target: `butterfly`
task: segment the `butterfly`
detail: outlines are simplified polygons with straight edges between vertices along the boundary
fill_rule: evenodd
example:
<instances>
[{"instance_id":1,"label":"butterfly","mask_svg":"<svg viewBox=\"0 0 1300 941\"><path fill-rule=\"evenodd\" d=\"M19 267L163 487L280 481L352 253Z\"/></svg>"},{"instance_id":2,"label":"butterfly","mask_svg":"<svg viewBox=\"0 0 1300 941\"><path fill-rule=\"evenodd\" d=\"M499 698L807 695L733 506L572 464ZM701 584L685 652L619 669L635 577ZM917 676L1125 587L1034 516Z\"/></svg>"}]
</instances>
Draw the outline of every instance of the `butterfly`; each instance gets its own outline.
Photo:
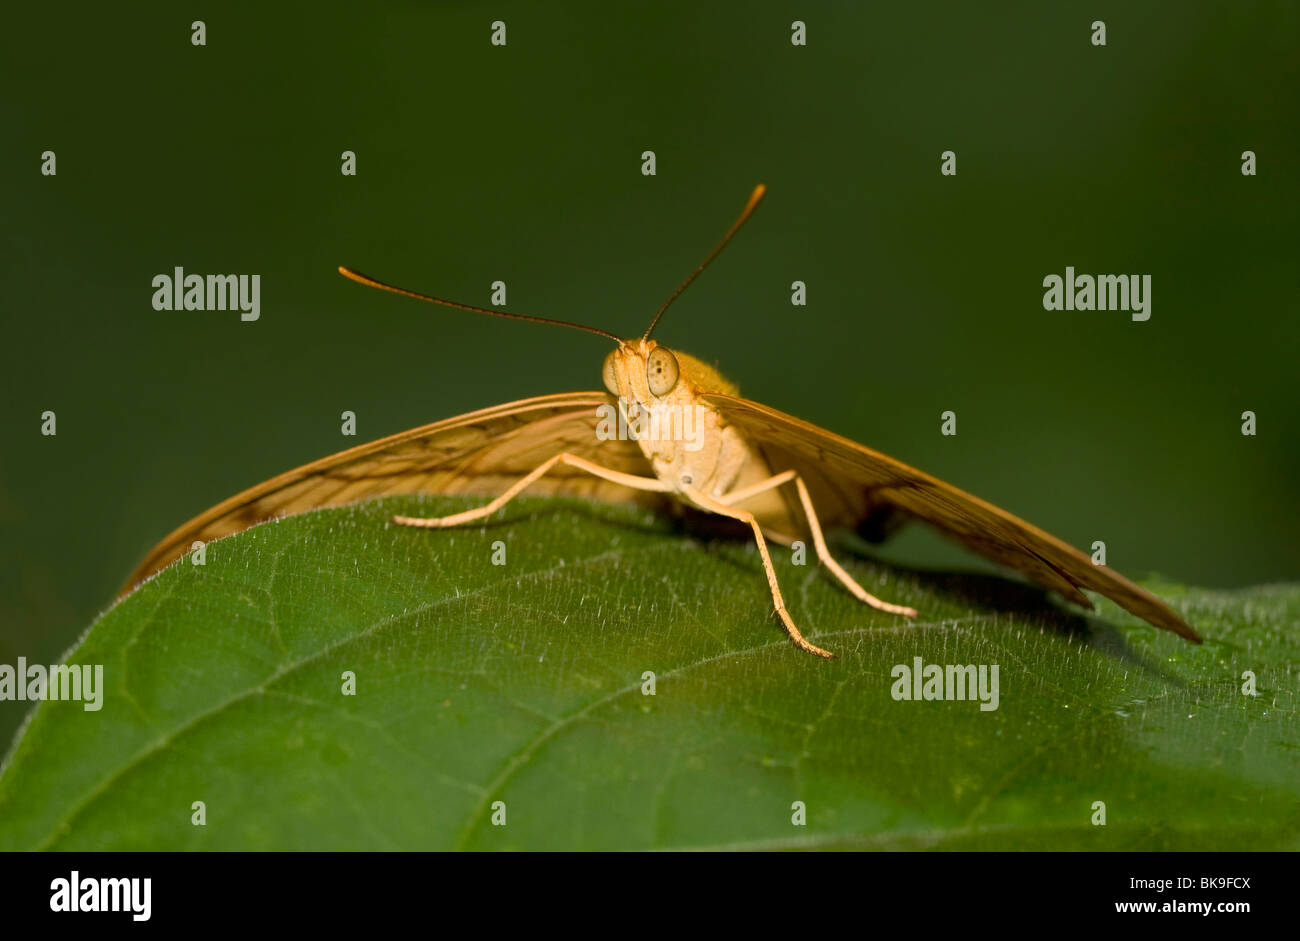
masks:
<instances>
[{"instance_id":1,"label":"butterfly","mask_svg":"<svg viewBox=\"0 0 1300 941\"><path fill-rule=\"evenodd\" d=\"M595 327L461 304L399 288L342 266L339 273L359 284L469 312L579 329L615 342L602 366L603 390L540 396L472 412L355 447L280 475L224 501L174 531L151 551L124 587L124 593L186 553L196 541L209 542L273 518L395 494L495 495L481 506L439 518L393 517L399 525L439 529L466 525L487 518L524 491L666 507L674 502L747 525L756 543L776 613L794 645L826 659L834 654L806 640L786 606L768 548L810 539L820 562L858 601L901 617L916 617L916 610L882 600L865 591L829 552L823 533L828 526L870 527L884 534L908 519L921 520L987 558L1015 570L1080 606L1093 607L1082 589L1094 590L1155 626L1200 644L1201 638L1164 602L1108 567L1095 565L1077 549L1006 511L890 457L800 419L745 398L711 366L694 357L659 345L650 337L668 307L717 256L754 211L766 191L760 183L724 237L660 307L642 337L627 340Z\"/></svg>"}]
</instances>

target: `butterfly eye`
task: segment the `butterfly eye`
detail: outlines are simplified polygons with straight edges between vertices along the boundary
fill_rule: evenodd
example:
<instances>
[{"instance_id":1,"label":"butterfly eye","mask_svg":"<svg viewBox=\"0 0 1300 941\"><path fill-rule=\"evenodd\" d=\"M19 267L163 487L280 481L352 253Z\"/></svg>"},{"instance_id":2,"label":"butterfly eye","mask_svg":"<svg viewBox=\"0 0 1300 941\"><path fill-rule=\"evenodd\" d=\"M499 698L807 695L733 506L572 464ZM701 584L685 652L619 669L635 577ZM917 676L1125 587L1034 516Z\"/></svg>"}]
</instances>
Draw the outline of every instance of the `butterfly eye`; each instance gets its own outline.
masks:
<instances>
[{"instance_id":1,"label":"butterfly eye","mask_svg":"<svg viewBox=\"0 0 1300 941\"><path fill-rule=\"evenodd\" d=\"M657 397L661 397L670 393L677 383L679 376L679 367L676 358L667 348L657 347L649 355L647 359L647 382L651 393Z\"/></svg>"},{"instance_id":2,"label":"butterfly eye","mask_svg":"<svg viewBox=\"0 0 1300 941\"><path fill-rule=\"evenodd\" d=\"M602 373L603 382L609 392L615 395L619 394L617 379L614 369L614 363L615 351L611 351L607 356L604 361Z\"/></svg>"}]
</instances>

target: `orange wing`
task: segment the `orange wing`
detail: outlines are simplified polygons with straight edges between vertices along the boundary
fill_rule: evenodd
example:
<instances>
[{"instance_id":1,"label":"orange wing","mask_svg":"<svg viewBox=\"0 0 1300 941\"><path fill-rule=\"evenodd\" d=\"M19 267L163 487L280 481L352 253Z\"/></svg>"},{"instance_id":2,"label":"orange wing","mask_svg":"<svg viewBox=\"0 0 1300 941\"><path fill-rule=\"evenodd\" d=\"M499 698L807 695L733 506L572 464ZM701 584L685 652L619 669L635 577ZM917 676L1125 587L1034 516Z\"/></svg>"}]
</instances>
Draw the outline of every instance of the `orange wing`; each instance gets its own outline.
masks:
<instances>
[{"instance_id":1,"label":"orange wing","mask_svg":"<svg viewBox=\"0 0 1300 941\"><path fill-rule=\"evenodd\" d=\"M382 496L417 493L495 495L552 456L564 450L630 474L654 477L653 469L635 442L597 439L598 406L616 403L606 392L576 392L537 397L489 408L417 428L335 454L280 475L224 501L175 530L151 551L123 588L123 594L188 551L195 540L209 541L235 533L265 520ZM530 487L530 492L663 504L663 495L633 491L566 466L558 466Z\"/></svg>"},{"instance_id":2,"label":"orange wing","mask_svg":"<svg viewBox=\"0 0 1300 941\"><path fill-rule=\"evenodd\" d=\"M885 455L786 414L748 400L709 392L703 399L720 412L725 419L747 433L751 444L775 472L794 468L805 479L823 522L855 525L884 508L896 507L926 522L984 556L1012 568L1085 607L1093 607L1080 588L1090 588L1152 624L1200 644L1201 638L1170 608L1153 595L1107 567L1093 565L1088 557L1050 534L989 503Z\"/></svg>"}]
</instances>

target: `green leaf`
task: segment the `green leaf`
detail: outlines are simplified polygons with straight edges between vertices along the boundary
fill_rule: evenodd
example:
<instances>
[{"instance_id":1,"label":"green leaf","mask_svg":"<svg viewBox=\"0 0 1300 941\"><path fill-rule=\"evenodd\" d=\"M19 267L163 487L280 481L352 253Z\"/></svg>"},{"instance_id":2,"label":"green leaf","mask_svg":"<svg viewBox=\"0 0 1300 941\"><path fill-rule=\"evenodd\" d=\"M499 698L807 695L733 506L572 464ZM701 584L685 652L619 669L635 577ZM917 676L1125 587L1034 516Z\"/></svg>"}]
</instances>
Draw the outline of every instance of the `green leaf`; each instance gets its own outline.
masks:
<instances>
[{"instance_id":1,"label":"green leaf","mask_svg":"<svg viewBox=\"0 0 1300 941\"><path fill-rule=\"evenodd\" d=\"M1296 720L1298 588L1284 585L1223 593L1148 582L1208 638L1198 648L1103 603L1096 619L1065 612L1036 591L1001 577L917 572L872 562L841 546L837 553L868 591L922 612L914 623L861 606L814 563L798 566L780 549L777 570L793 615L811 639L840 655L829 663L793 649L774 618L757 554L746 540L707 540L639 510L566 500L518 500L482 528L436 531L392 526L391 514L439 515L477 501L400 498L290 518L208 545L206 565L175 564L98 619L68 661L104 667L102 710L70 702L41 702L0 775L0 849L613 848L1275 849L1300 847L1300 724ZM896 701L891 670L918 657L926 664L999 665L999 708L983 711L977 701ZM1254 672L1258 696L1243 695L1244 671ZM495 802L505 802L506 826L493 825ZM806 807L806 826L792 824L795 801ZM355 674L356 695L342 695L346 670ZM1094 802L1105 803L1106 825L1094 825ZM193 825L194 802L203 802L206 825ZM655 695L643 695L645 673L655 673Z\"/></svg>"}]
</instances>

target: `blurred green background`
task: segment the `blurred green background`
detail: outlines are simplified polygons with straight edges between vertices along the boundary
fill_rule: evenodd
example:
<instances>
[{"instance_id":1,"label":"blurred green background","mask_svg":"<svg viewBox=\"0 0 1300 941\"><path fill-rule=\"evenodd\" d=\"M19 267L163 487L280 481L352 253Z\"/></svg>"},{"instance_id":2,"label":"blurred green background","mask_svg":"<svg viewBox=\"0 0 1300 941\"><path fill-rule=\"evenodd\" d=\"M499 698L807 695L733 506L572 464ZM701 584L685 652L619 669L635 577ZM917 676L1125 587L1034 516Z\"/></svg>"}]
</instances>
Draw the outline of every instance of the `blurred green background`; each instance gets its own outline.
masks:
<instances>
[{"instance_id":1,"label":"blurred green background","mask_svg":"<svg viewBox=\"0 0 1300 941\"><path fill-rule=\"evenodd\" d=\"M133 9L24 4L8 12L3 41L3 448L0 452L0 662L56 659L111 599L148 548L178 524L241 488L346 446L488 405L544 393L596 387L607 344L593 336L448 312L351 285L334 272L340 262L421 291L486 305L492 280L507 281L511 309L634 333L726 228L756 181L769 185L768 199L746 231L668 314L656 338L719 364L747 395L888 452L1012 510L1082 548L1105 539L1113 567L1213 587L1293 580L1300 571L1294 520L1300 453L1296 383L1300 17L1295 3L741 4L472 3L133 5ZM173 270L262 275L262 319L244 324L236 312L154 312L150 279ZM1152 319L1134 324L1124 312L1045 312L1042 279L1070 265L1080 272L1151 274ZM890 546L890 558L975 568L977 560L918 533ZM26 705L0 702L0 742L8 740ZM790 307L790 283L808 283L808 307ZM342 410L358 413L358 437L340 436ZM940 412L956 411L959 435L940 436ZM807 21L808 46L790 45L792 20ZM190 22L205 19L207 47L191 46ZM491 21L507 22L507 46L489 44ZM942 151L957 152L958 176L939 174ZM43 150L57 152L57 177L39 174ZM340 175L342 151L357 152L358 176ZM1257 412L1259 435L1242 437L1240 414ZM57 437L39 434L44 410L58 413ZM641 176L641 151L657 152L657 176ZM1245 149L1258 154L1258 177L1240 174ZM1107 46L1091 45L1091 21L1106 21Z\"/></svg>"}]
</instances>

